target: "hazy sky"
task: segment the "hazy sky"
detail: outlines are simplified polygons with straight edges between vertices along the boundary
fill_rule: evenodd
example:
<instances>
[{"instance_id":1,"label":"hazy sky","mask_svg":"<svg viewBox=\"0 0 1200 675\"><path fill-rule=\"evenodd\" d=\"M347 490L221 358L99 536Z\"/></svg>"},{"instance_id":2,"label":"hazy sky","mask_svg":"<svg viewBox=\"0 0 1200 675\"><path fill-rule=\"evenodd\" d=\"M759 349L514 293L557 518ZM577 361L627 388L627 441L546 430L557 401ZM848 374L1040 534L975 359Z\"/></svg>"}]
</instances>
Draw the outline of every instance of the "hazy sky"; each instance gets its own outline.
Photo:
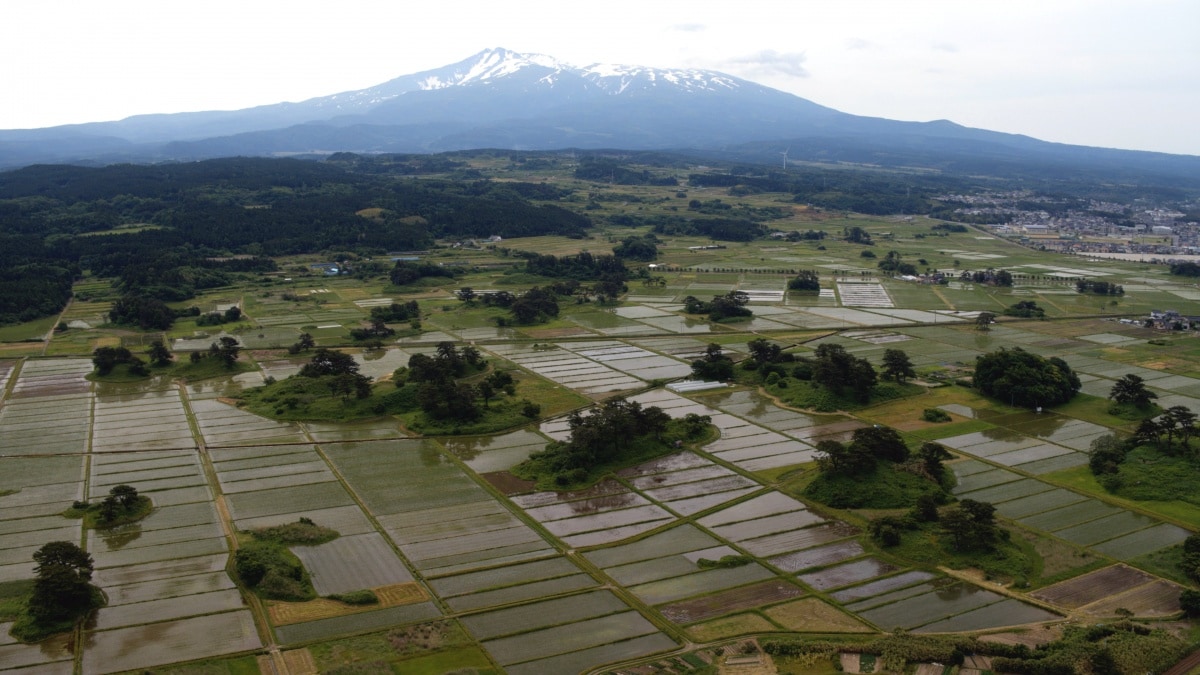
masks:
<instances>
[{"instance_id":1,"label":"hazy sky","mask_svg":"<svg viewBox=\"0 0 1200 675\"><path fill-rule=\"evenodd\" d=\"M789 92L848 113L905 120L949 119L968 126L1026 134L1048 141L1200 155L1200 0L685 0L603 0L599 2L524 0L347 0L314 2L307 0L5 0L0 6L0 128L24 128L116 119L143 113L230 109L309 98L377 85L394 77L448 65L490 47L545 54L575 65L604 63L716 69Z\"/></svg>"}]
</instances>

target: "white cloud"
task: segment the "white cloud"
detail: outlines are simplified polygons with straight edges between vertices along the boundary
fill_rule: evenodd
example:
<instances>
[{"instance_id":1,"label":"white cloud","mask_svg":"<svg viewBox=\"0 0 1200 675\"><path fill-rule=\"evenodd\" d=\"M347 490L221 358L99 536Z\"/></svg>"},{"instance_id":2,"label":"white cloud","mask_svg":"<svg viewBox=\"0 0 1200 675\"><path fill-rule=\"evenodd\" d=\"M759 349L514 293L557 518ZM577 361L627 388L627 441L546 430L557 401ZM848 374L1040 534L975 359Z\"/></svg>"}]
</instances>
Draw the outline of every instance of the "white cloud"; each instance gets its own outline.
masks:
<instances>
[{"instance_id":1,"label":"white cloud","mask_svg":"<svg viewBox=\"0 0 1200 675\"><path fill-rule=\"evenodd\" d=\"M810 74L804 65L807 58L805 52L796 52L782 53L769 49L755 54L730 58L723 61L732 69L762 75L784 75L792 77L806 77Z\"/></svg>"}]
</instances>

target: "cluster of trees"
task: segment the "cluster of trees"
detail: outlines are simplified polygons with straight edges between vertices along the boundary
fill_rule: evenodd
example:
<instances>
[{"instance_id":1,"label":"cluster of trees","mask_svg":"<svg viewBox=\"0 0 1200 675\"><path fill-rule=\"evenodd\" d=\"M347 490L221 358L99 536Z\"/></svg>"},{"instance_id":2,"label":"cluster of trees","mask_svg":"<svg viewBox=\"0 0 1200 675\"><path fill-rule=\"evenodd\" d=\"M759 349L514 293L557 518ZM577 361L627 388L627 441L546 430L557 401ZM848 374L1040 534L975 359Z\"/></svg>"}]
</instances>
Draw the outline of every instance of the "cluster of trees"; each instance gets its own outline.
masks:
<instances>
[{"instance_id":1,"label":"cluster of trees","mask_svg":"<svg viewBox=\"0 0 1200 675\"><path fill-rule=\"evenodd\" d=\"M207 352L191 352L190 359L192 363L197 363L206 358L213 358L221 361L225 369L233 369L239 357L242 347L235 337L223 336L211 344Z\"/></svg>"},{"instance_id":2,"label":"cluster of trees","mask_svg":"<svg viewBox=\"0 0 1200 675\"><path fill-rule=\"evenodd\" d=\"M874 244L870 234L863 228L856 226L843 228L843 237L847 242L865 245L869 246Z\"/></svg>"},{"instance_id":3,"label":"cluster of trees","mask_svg":"<svg viewBox=\"0 0 1200 675\"><path fill-rule=\"evenodd\" d=\"M1130 373L1115 381L1108 398L1118 405L1128 405L1140 410L1149 410L1153 404L1154 399L1158 398L1156 393L1149 390L1144 379L1135 374Z\"/></svg>"},{"instance_id":4,"label":"cluster of trees","mask_svg":"<svg viewBox=\"0 0 1200 675\"><path fill-rule=\"evenodd\" d=\"M953 548L959 551L981 550L985 551L994 549L997 542L1007 533L999 527L995 519L995 507L990 503L963 498L958 504L943 510L939 517L942 530L948 537Z\"/></svg>"},{"instance_id":5,"label":"cluster of trees","mask_svg":"<svg viewBox=\"0 0 1200 675\"><path fill-rule=\"evenodd\" d=\"M732 379L734 374L733 361L723 351L722 347L715 343L709 343L702 358L692 361L692 375L698 379L712 381L726 381Z\"/></svg>"},{"instance_id":6,"label":"cluster of trees","mask_svg":"<svg viewBox=\"0 0 1200 675\"><path fill-rule=\"evenodd\" d=\"M90 509L94 508L96 516L95 524L99 527L106 527L125 522L149 510L149 498L139 495L138 491L133 486L122 484L113 487L101 502Z\"/></svg>"},{"instance_id":7,"label":"cluster of trees","mask_svg":"<svg viewBox=\"0 0 1200 675\"><path fill-rule=\"evenodd\" d=\"M1170 274L1179 276L1200 277L1200 263L1187 261L1171 263L1170 268Z\"/></svg>"},{"instance_id":8,"label":"cluster of trees","mask_svg":"<svg viewBox=\"0 0 1200 675\"><path fill-rule=\"evenodd\" d=\"M1036 318L1040 319L1045 318L1045 310L1037 305L1036 301L1028 300L1022 300L1004 309L1003 315L1024 318Z\"/></svg>"},{"instance_id":9,"label":"cluster of trees","mask_svg":"<svg viewBox=\"0 0 1200 675\"><path fill-rule=\"evenodd\" d=\"M914 276L918 274L917 268L912 263L902 262L900 253L894 250L888 252L883 259L878 262L877 266L881 271L894 274Z\"/></svg>"},{"instance_id":10,"label":"cluster of trees","mask_svg":"<svg viewBox=\"0 0 1200 675\"><path fill-rule=\"evenodd\" d=\"M369 319L393 323L409 321L420 318L420 309L416 300L403 303L392 303L387 306L374 307L370 310Z\"/></svg>"},{"instance_id":11,"label":"cluster of trees","mask_svg":"<svg viewBox=\"0 0 1200 675\"><path fill-rule=\"evenodd\" d=\"M460 380L485 369L488 365L478 350L469 344L457 349L452 342L439 342L433 354L414 354L410 359L407 367L397 370L393 376L394 383L410 397L414 397L422 411L432 419L465 422L477 419L483 414L476 400L483 398L485 408L489 401L499 393L515 394L514 380L508 373L496 371L474 386ZM526 417L536 417L540 410L526 410Z\"/></svg>"},{"instance_id":12,"label":"cluster of trees","mask_svg":"<svg viewBox=\"0 0 1200 675\"><path fill-rule=\"evenodd\" d=\"M906 352L898 349L886 349L882 358L883 368L882 377L902 384L908 378L917 376L912 363Z\"/></svg>"},{"instance_id":13,"label":"cluster of trees","mask_svg":"<svg viewBox=\"0 0 1200 675\"><path fill-rule=\"evenodd\" d=\"M909 450L902 437L892 428L876 425L857 429L853 434L850 442L845 444L834 440L825 440L818 443L816 447L818 452L817 463L823 473L857 476L869 473L875 470L877 462L904 463L909 457Z\"/></svg>"},{"instance_id":14,"label":"cluster of trees","mask_svg":"<svg viewBox=\"0 0 1200 675\"><path fill-rule=\"evenodd\" d=\"M51 264L38 262L8 268L0 264L0 325L21 323L60 312L71 297L73 280L80 274L76 264Z\"/></svg>"},{"instance_id":15,"label":"cluster of trees","mask_svg":"<svg viewBox=\"0 0 1200 675\"><path fill-rule=\"evenodd\" d=\"M241 308L235 305L230 307L223 312L212 312L201 314L198 316L195 322L197 326L215 326L238 321L242 318L242 313Z\"/></svg>"},{"instance_id":16,"label":"cluster of trees","mask_svg":"<svg viewBox=\"0 0 1200 675\"><path fill-rule=\"evenodd\" d=\"M359 365L353 357L345 353L325 348L319 348L314 353L309 362L301 368L296 377L313 379L323 381L334 396L340 396L345 402L352 396L361 399L371 396L371 379L359 372Z\"/></svg>"},{"instance_id":17,"label":"cluster of trees","mask_svg":"<svg viewBox=\"0 0 1200 675\"><path fill-rule=\"evenodd\" d=\"M190 308L182 310L173 310L161 300L146 295L126 294L114 302L109 312L109 319L113 324L136 326L143 330L168 330L177 318L185 316L199 316L198 308Z\"/></svg>"},{"instance_id":18,"label":"cluster of trees","mask_svg":"<svg viewBox=\"0 0 1200 675\"><path fill-rule=\"evenodd\" d=\"M1136 499L1191 499L1194 487L1191 481L1198 455L1189 443L1200 431L1197 414L1184 406L1172 406L1163 411L1161 415L1143 420L1129 438L1120 439L1113 435L1103 436L1093 441L1089 453L1089 468L1102 486L1109 491ZM1141 460L1131 465L1132 477L1122 468L1133 455Z\"/></svg>"},{"instance_id":19,"label":"cluster of trees","mask_svg":"<svg viewBox=\"0 0 1200 675\"><path fill-rule=\"evenodd\" d=\"M939 223L931 226L930 230L935 232L956 233L965 233L969 231L967 227L964 225L952 223Z\"/></svg>"},{"instance_id":20,"label":"cluster of trees","mask_svg":"<svg viewBox=\"0 0 1200 675\"><path fill-rule=\"evenodd\" d=\"M656 176L646 169L633 169L611 158L584 156L574 171L574 176L582 180L596 181L619 185L649 185L672 186L678 185L678 179L673 176Z\"/></svg>"},{"instance_id":21,"label":"cluster of trees","mask_svg":"<svg viewBox=\"0 0 1200 675\"><path fill-rule=\"evenodd\" d=\"M966 282L970 282L1000 287L1011 287L1013 284L1013 277L1011 273L1006 270L996 270L989 268L985 270L972 272L968 271L963 271L960 275L960 280Z\"/></svg>"},{"instance_id":22,"label":"cluster of trees","mask_svg":"<svg viewBox=\"0 0 1200 675\"><path fill-rule=\"evenodd\" d=\"M593 282L610 278L625 282L630 275L622 261L614 255L594 255L586 251L578 254L559 257L553 255L522 252L516 253L526 259L525 268L528 273L553 278L573 279Z\"/></svg>"},{"instance_id":23,"label":"cluster of trees","mask_svg":"<svg viewBox=\"0 0 1200 675\"><path fill-rule=\"evenodd\" d=\"M917 177L907 173L901 179L874 173L815 169L809 170L789 168L786 172L766 169L762 166L743 166L732 168L729 173L690 174L687 181L690 186L723 187L738 188L760 192L784 192L792 194L794 202L832 209L879 215L887 215L899 213L925 214L930 212L935 202L922 193L936 194L945 192L954 181L943 176ZM874 163L880 160L877 153L864 149L858 161Z\"/></svg>"},{"instance_id":24,"label":"cluster of trees","mask_svg":"<svg viewBox=\"0 0 1200 675\"><path fill-rule=\"evenodd\" d=\"M1104 295L1111 296L1124 294L1123 286L1111 282L1083 279L1078 279L1075 284L1077 292L1098 295Z\"/></svg>"},{"instance_id":25,"label":"cluster of trees","mask_svg":"<svg viewBox=\"0 0 1200 675\"><path fill-rule=\"evenodd\" d=\"M658 256L657 245L659 241L652 233L644 236L631 236L625 238L613 248L613 255L620 259L647 262L655 260Z\"/></svg>"},{"instance_id":26,"label":"cluster of trees","mask_svg":"<svg viewBox=\"0 0 1200 675\"><path fill-rule=\"evenodd\" d=\"M853 356L840 345L829 343L823 343L816 348L813 358L807 360L811 367L811 380L839 397L848 390L858 401L864 403L870 400L870 392L879 379L872 364L866 359Z\"/></svg>"},{"instance_id":27,"label":"cluster of trees","mask_svg":"<svg viewBox=\"0 0 1200 675\"><path fill-rule=\"evenodd\" d=\"M937 520L936 507L949 499L946 489L948 476L942 462L952 456L942 446L931 442L924 443L915 455L911 452L901 436L893 429L877 425L857 429L847 444L829 439L817 443L819 474L805 489L806 496L836 508L899 508L916 504L922 510L915 518L922 521ZM930 507L935 513L929 515Z\"/></svg>"},{"instance_id":28,"label":"cluster of trees","mask_svg":"<svg viewBox=\"0 0 1200 675\"><path fill-rule=\"evenodd\" d=\"M424 278L448 278L453 279L459 272L454 268L426 262L397 261L388 276L392 284L399 286L408 285Z\"/></svg>"},{"instance_id":29,"label":"cluster of trees","mask_svg":"<svg viewBox=\"0 0 1200 675\"><path fill-rule=\"evenodd\" d=\"M298 340L287 348L288 354L298 354L303 351L307 351L315 347L316 343L314 337L309 333L303 332L298 336Z\"/></svg>"},{"instance_id":30,"label":"cluster of trees","mask_svg":"<svg viewBox=\"0 0 1200 675\"><path fill-rule=\"evenodd\" d=\"M103 277L118 277L121 291L171 302L191 298L197 290L230 284L238 275L275 269L269 257L342 249L369 252L426 248L439 236L529 236L545 234L580 236L592 225L587 217L552 204L537 205L528 200L559 200L561 189L529 184L438 180L398 181L347 162L321 162L264 158L230 158L174 165L114 165L106 167L37 166L6 173L0 181L0 322L26 321L61 310L70 295L71 282L86 268ZM141 225L113 236L85 236L132 224ZM356 214L366 208L379 208L380 216L369 219Z\"/></svg>"},{"instance_id":31,"label":"cluster of trees","mask_svg":"<svg viewBox=\"0 0 1200 675\"><path fill-rule=\"evenodd\" d=\"M523 325L538 323L557 317L560 311L558 300L561 294L569 296L583 288L578 282L571 280L567 282L562 282L546 287L533 287L518 295L505 291L485 294L478 296L469 288L460 289L458 296L467 304L474 304L476 296L485 306L499 307L508 309L513 322ZM606 289L606 292L620 293L623 284L617 289ZM501 318L496 320L501 325L507 325L508 319Z\"/></svg>"},{"instance_id":32,"label":"cluster of trees","mask_svg":"<svg viewBox=\"0 0 1200 675\"><path fill-rule=\"evenodd\" d=\"M643 407L637 402L617 397L603 402L585 415L577 411L568 416L570 435L568 440L549 444L545 450L531 455L526 466L537 466L540 473L547 473L554 476L554 481L561 485L567 485L583 480L592 469L621 460L646 439L660 440L671 421L670 416L657 406Z\"/></svg>"},{"instance_id":33,"label":"cluster of trees","mask_svg":"<svg viewBox=\"0 0 1200 675\"><path fill-rule=\"evenodd\" d=\"M1065 361L1056 357L1046 358L1017 347L1010 349L1002 348L998 351L977 356L973 379L974 386L984 393L1010 405L1032 408L1057 405L1068 402L1081 388L1080 380Z\"/></svg>"},{"instance_id":34,"label":"cluster of trees","mask_svg":"<svg viewBox=\"0 0 1200 675\"><path fill-rule=\"evenodd\" d=\"M807 241L821 241L827 237L828 233L823 230L810 230L802 232L795 230L785 233L784 239L790 242Z\"/></svg>"},{"instance_id":35,"label":"cluster of trees","mask_svg":"<svg viewBox=\"0 0 1200 675\"><path fill-rule=\"evenodd\" d=\"M796 276L788 282L788 290L811 292L820 290L819 276L817 272L813 270L800 270Z\"/></svg>"},{"instance_id":36,"label":"cluster of trees","mask_svg":"<svg viewBox=\"0 0 1200 675\"><path fill-rule=\"evenodd\" d=\"M382 347L382 339L396 334L395 330L386 325L384 320L372 317L368 320L368 325L364 327L353 328L349 332L351 339L358 341L371 341L375 347Z\"/></svg>"},{"instance_id":37,"label":"cluster of trees","mask_svg":"<svg viewBox=\"0 0 1200 675\"><path fill-rule=\"evenodd\" d=\"M1180 453L1186 454L1191 452L1190 439L1199 431L1196 424L1198 415L1184 405L1167 407L1159 417L1142 420L1130 440L1131 444L1139 445L1150 444L1169 454ZM1178 439L1179 445L1174 444Z\"/></svg>"},{"instance_id":38,"label":"cluster of trees","mask_svg":"<svg viewBox=\"0 0 1200 675\"><path fill-rule=\"evenodd\" d=\"M663 217L654 222L652 229L654 233L675 236L698 236L717 241L734 241L738 242L751 241L765 235L769 229L764 225L751 219L733 218L699 218ZM697 210L704 208L698 205Z\"/></svg>"},{"instance_id":39,"label":"cluster of trees","mask_svg":"<svg viewBox=\"0 0 1200 675\"><path fill-rule=\"evenodd\" d=\"M75 623L103 604L103 595L90 583L94 569L94 562L91 556L77 545L66 541L51 541L33 553L35 577L31 595L26 603L25 612L14 624L12 631L15 636L28 641L35 641L54 633L70 630Z\"/></svg>"},{"instance_id":40,"label":"cluster of trees","mask_svg":"<svg viewBox=\"0 0 1200 675\"><path fill-rule=\"evenodd\" d=\"M117 365L127 364L130 374L141 376L149 375L149 371L145 361L131 352L127 347L109 347L105 346L94 349L92 361L97 375L104 376L111 374Z\"/></svg>"},{"instance_id":41,"label":"cluster of trees","mask_svg":"<svg viewBox=\"0 0 1200 675\"><path fill-rule=\"evenodd\" d=\"M719 322L726 320L753 317L753 311L747 306L749 302L749 296L741 291L733 290L724 295L714 297L709 303L692 296L687 296L684 300L684 312L691 314L706 314L710 321Z\"/></svg>"}]
</instances>

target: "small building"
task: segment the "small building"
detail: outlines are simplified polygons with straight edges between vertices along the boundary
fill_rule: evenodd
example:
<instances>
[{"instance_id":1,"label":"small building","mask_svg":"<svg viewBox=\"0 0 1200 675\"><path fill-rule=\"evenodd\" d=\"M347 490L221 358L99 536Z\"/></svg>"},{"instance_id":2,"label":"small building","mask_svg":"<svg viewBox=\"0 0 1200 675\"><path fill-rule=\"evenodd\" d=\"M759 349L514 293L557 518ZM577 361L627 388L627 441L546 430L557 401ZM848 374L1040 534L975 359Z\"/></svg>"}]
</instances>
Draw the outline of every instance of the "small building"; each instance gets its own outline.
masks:
<instances>
[{"instance_id":1,"label":"small building","mask_svg":"<svg viewBox=\"0 0 1200 675\"><path fill-rule=\"evenodd\" d=\"M341 266L337 263L316 263L310 265L310 269L317 271L329 276L334 276L341 273Z\"/></svg>"}]
</instances>

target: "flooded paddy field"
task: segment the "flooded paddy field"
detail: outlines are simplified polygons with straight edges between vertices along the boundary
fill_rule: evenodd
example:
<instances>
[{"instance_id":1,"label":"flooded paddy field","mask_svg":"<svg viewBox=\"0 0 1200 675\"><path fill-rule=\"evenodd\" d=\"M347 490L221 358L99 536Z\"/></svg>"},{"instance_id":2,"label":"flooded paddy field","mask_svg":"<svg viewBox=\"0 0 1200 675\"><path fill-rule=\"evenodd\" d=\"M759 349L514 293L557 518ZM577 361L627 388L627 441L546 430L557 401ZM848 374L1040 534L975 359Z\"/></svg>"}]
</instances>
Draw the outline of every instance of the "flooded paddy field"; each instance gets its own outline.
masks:
<instances>
[{"instance_id":1,"label":"flooded paddy field","mask_svg":"<svg viewBox=\"0 0 1200 675\"><path fill-rule=\"evenodd\" d=\"M1189 535L1186 529L1064 489L1030 478L1006 469L980 469L979 463L957 462L949 465L956 473L960 482L955 489L956 496L994 503L999 513L1029 528L1050 533L1069 542L1087 546L1118 560L1127 560L1180 543ZM969 444L961 451L970 452Z\"/></svg>"},{"instance_id":2,"label":"flooded paddy field","mask_svg":"<svg viewBox=\"0 0 1200 675\"><path fill-rule=\"evenodd\" d=\"M376 517L388 535L410 562L426 576L438 576L491 565L508 564L550 555L555 551L540 535L517 518L429 441L394 441L339 444L325 448L326 453L351 488Z\"/></svg>"},{"instance_id":3,"label":"flooded paddy field","mask_svg":"<svg viewBox=\"0 0 1200 675\"><path fill-rule=\"evenodd\" d=\"M820 440L845 440L866 422L849 415L819 415L783 408L756 392L739 388L688 395L652 388L633 398L678 417L691 413L711 416L721 435L700 450L675 453L625 469L587 491L497 494L480 476L505 471L567 432L563 419L489 436L440 439L407 438L393 419L348 425L273 422L239 410L226 400L244 387L296 371L301 359L264 359L263 371L182 386L158 380L132 385L93 384L84 377L92 368L78 359L36 359L0 368L9 388L0 409L0 492L0 524L0 579L28 578L31 552L50 538L84 541L97 562L96 579L111 599L81 641L83 672L108 672L110 665L148 670L173 661L255 650L268 629L284 645L320 641L450 616L508 673L574 672L677 648L663 628L669 622L688 635L722 634L721 622L772 632L965 631L1060 620L1059 614L930 570L908 568L869 545L860 529L822 514L761 480L813 461ZM1047 474L1084 465L1091 440L1111 431L1098 423L1054 413L1025 413L969 401L939 406L979 425L939 440L964 458L947 463L958 479L955 496L993 502L1002 518L1120 561L1176 546L1189 532L1184 528L1041 479ZM737 354L749 339L722 327L713 335L667 335L711 326L679 316L676 304L661 302L579 317L592 336L552 346L493 342L513 335L495 328L445 328L448 337L468 337L524 370L593 397L646 388L652 380L685 377L711 338ZM1056 350L1079 368L1099 395L1124 373L1141 373L1164 398L1200 395L1195 378L1098 358L1101 349L1136 347L1137 340L1111 340L1099 329L1074 339L999 324L988 336L945 326L912 326L933 318L927 309L828 306L766 306L754 325L765 330L845 324L866 326L829 340L878 363L886 348L903 348L921 366L965 361L1000 346ZM226 570L230 533L296 521L301 516L342 534L325 545L296 548L320 595L411 583L424 599L348 615L256 626L238 586ZM1097 575L1112 566L1031 593L1049 606L1107 618L1122 606L1148 618L1177 613L1179 586L1136 570L1109 583ZM73 499L99 499L117 484L133 484L154 502L154 512L135 526L91 533L58 515ZM68 671L72 653L0 644L0 667L35 665ZM355 359L371 375L387 374L430 346L412 342ZM902 301L890 284L865 295L859 301ZM706 569L698 562L745 555L744 566ZM306 324L280 323L287 332Z\"/></svg>"}]
</instances>

